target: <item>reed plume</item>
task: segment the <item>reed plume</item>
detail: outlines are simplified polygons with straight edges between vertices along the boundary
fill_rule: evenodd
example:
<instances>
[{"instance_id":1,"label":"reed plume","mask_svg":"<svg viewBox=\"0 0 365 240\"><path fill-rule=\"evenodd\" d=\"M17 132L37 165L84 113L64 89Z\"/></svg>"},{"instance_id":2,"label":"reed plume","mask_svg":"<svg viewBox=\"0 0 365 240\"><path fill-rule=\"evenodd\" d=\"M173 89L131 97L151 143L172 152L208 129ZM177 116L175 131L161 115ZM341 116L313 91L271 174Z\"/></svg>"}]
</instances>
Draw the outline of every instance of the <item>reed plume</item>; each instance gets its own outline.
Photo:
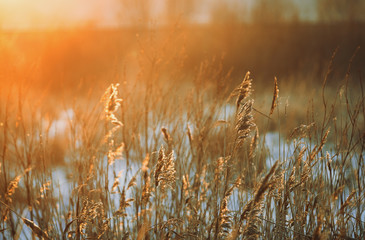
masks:
<instances>
[{"instance_id":1,"label":"reed plume","mask_svg":"<svg viewBox=\"0 0 365 240\"><path fill-rule=\"evenodd\" d=\"M239 112L238 111L237 117L236 126L235 126L237 134L237 145L240 146L249 135L251 131L252 128L256 126L253 120L252 111L253 100L249 100L242 105Z\"/></svg>"},{"instance_id":2,"label":"reed plume","mask_svg":"<svg viewBox=\"0 0 365 240\"><path fill-rule=\"evenodd\" d=\"M272 115L276 106L277 106L277 101L279 93L278 82L276 76L274 79L274 90L272 102L270 112L271 113L268 115Z\"/></svg>"},{"instance_id":3,"label":"reed plume","mask_svg":"<svg viewBox=\"0 0 365 240\"><path fill-rule=\"evenodd\" d=\"M155 186L160 188L164 193L167 187L173 189L176 179L176 175L174 153L173 151L167 155L165 153L164 147L162 146L160 147L157 163L156 165L154 174L155 178Z\"/></svg>"},{"instance_id":4,"label":"reed plume","mask_svg":"<svg viewBox=\"0 0 365 240\"><path fill-rule=\"evenodd\" d=\"M242 101L251 95L252 91L252 80L250 77L250 72L248 71L242 81L240 85L235 88L230 95L228 99L228 102L232 97L237 96L236 101L236 107L237 111L240 105L241 105Z\"/></svg>"}]
</instances>

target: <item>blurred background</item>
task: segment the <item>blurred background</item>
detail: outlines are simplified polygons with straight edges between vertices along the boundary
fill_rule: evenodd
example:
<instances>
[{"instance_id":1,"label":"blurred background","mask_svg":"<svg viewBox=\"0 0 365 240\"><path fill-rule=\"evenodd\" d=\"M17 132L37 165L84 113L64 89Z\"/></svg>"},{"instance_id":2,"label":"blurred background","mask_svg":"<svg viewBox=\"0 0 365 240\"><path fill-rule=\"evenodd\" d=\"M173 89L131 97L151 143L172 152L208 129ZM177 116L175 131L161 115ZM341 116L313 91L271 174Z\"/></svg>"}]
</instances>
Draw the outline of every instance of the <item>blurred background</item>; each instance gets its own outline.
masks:
<instances>
[{"instance_id":1,"label":"blurred background","mask_svg":"<svg viewBox=\"0 0 365 240\"><path fill-rule=\"evenodd\" d=\"M363 49L355 50L363 45L365 32L365 1L359 0L275 0L198 0L55 0L51 2L44 0L0 0L0 80L3 89L19 81L31 88L49 92L54 97L66 94L86 94L100 85L104 88L111 82L131 80L142 81L142 68L153 59L157 59L167 67L159 69L160 80L174 82L190 82L205 61L214 69L219 68L224 72L230 71L230 77L225 83L235 85L240 82L246 72L251 71L255 84L264 86L276 76L287 86L300 84L306 86L321 85L333 53L337 50L333 65L333 80L329 79L329 84L345 76L351 57L357 52L350 66L357 80L364 68L365 54ZM179 74L168 74L175 69L179 69ZM210 81L208 75L206 81Z\"/></svg>"},{"instance_id":2,"label":"blurred background","mask_svg":"<svg viewBox=\"0 0 365 240\"><path fill-rule=\"evenodd\" d=\"M279 232L283 235L309 233L315 238L320 230L333 237L363 236L364 198L360 191L364 188L365 111L363 82L365 66L365 0L0 0L0 161L0 184L7 203L22 177L13 205L16 211L25 216L57 236L68 229L80 229L85 222L97 223L104 232L112 218L84 218L79 209L89 209L92 203L81 199L91 196L102 199L108 216L116 215L113 201L119 199L123 223L114 222L110 234L120 230L126 237L130 227L132 240L141 232L176 225L187 226L186 236L200 232L205 235L204 224L217 236L217 231L239 219L239 231L245 215L248 232L262 228L268 234ZM156 170L170 171L170 163L157 164L160 146L167 146L165 161L176 162L178 190L165 198L159 191L150 190L149 182L158 184ZM23 225L0 221L0 234L15 239ZM254 90L241 109L234 99L252 91L249 77L232 99L230 94L242 81L249 70ZM258 180L277 159L282 160L276 172L270 172L260 186ZM281 224L269 226L272 222L250 219L263 210L265 204L265 215ZM124 178L123 193L113 195L120 178ZM130 203L133 220L124 217L124 210ZM227 200L232 192L239 194L233 200L235 208L231 208ZM274 89L274 77L278 79L279 96ZM107 87L117 82L119 92ZM265 200L266 189L276 187ZM254 101L251 121L251 96ZM126 197L136 198L132 205ZM297 130L303 136L293 137ZM233 190L235 185L245 192ZM251 195L254 201L247 203ZM329 143L322 149L327 138Z\"/></svg>"}]
</instances>

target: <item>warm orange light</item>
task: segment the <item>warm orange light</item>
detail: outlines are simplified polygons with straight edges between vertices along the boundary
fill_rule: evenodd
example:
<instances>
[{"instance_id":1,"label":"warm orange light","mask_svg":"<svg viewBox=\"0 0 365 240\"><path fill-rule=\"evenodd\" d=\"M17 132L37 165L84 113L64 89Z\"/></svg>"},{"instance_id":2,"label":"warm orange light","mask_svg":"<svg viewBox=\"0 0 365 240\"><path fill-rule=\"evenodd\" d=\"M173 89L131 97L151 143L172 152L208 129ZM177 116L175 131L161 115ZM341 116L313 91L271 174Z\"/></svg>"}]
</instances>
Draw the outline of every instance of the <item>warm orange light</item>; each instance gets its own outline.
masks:
<instances>
[{"instance_id":1,"label":"warm orange light","mask_svg":"<svg viewBox=\"0 0 365 240\"><path fill-rule=\"evenodd\" d=\"M0 27L7 29L27 29L32 28L39 29L59 27L65 27L83 25L92 22L97 22L98 24L105 25L112 24L118 12L118 10L115 5L116 1L112 0L51 0L53 1L45 0L0 0Z\"/></svg>"}]
</instances>

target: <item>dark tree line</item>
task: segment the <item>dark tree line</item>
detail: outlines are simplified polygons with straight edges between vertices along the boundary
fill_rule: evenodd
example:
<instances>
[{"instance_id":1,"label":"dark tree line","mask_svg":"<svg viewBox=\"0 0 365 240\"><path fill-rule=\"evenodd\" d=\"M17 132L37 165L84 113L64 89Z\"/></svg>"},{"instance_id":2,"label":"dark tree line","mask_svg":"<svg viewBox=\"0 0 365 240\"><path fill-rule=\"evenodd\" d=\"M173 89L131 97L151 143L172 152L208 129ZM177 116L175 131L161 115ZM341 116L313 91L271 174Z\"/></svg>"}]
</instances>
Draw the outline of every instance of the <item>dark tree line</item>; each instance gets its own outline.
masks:
<instances>
[{"instance_id":1,"label":"dark tree line","mask_svg":"<svg viewBox=\"0 0 365 240\"><path fill-rule=\"evenodd\" d=\"M183 0L166 0L162 1L148 0L119 0L121 8L121 21L126 21L135 25L148 25L153 18L153 13L160 7L160 12L158 15L159 22L162 18L166 24L177 22L175 21L195 22L200 13L208 15L211 23L251 22L261 24L291 22L306 21L306 19L301 19L302 6L303 2L296 0L256 0L251 4L242 0ZM315 15L318 22L328 23L333 22L360 22L365 21L365 0L305 0L310 2L305 4L312 4L311 10L313 15Z\"/></svg>"}]
</instances>

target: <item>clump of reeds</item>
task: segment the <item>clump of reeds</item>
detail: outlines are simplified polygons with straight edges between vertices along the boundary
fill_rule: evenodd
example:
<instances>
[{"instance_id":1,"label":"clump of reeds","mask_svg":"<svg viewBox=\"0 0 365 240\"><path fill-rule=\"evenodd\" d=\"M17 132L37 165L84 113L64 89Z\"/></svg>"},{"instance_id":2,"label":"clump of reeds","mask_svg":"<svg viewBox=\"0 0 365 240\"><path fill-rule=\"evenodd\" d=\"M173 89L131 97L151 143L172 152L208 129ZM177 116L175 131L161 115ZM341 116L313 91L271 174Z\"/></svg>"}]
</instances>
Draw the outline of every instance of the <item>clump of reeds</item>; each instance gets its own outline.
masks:
<instances>
[{"instance_id":1,"label":"clump of reeds","mask_svg":"<svg viewBox=\"0 0 365 240\"><path fill-rule=\"evenodd\" d=\"M231 104L223 100L227 95L217 97L208 90L207 77L228 77L221 72L209 73L213 68L208 61L201 65L196 82L197 89L181 91L181 96L171 89L175 87L158 78L164 61L153 55L149 66L141 70L139 78L143 79L143 87L122 83L123 101L119 96L119 84L111 84L102 98L104 105L95 105L90 113L83 109L76 112L65 135L70 146L67 151L67 178L58 185L51 168L47 168L44 162L49 156L47 136L37 124L25 123L24 107L17 107L17 113L13 116L10 110L2 117L0 143L3 150L1 156L1 211L0 234L3 239L19 239L27 234L46 239L282 239L364 239L364 163L364 94L358 95L358 101L351 102L348 85L343 85L333 102L323 101L327 109L323 115L316 110L321 108L316 105L307 110L308 119L293 130L284 124L292 120L280 115L278 80L274 78L274 92L269 115L264 117L272 124L277 120L283 120L279 130L279 144L265 142L268 133L258 121L263 114L253 107L252 82L249 71L228 98L236 97L236 101ZM279 150L279 155L270 151L269 147ZM278 113L277 118L271 118L276 109ZM285 132L292 133L285 139ZM140 57L148 58L144 52ZM35 162L35 169L29 172ZM17 104L23 106L23 100ZM149 77L154 81L148 82Z\"/></svg>"},{"instance_id":2,"label":"clump of reeds","mask_svg":"<svg viewBox=\"0 0 365 240\"><path fill-rule=\"evenodd\" d=\"M33 221L24 217L23 217L9 206L9 205L0 200L0 204L7 208L5 209L6 214L10 214L7 212L9 211L13 212L16 216L22 220L25 225L31 229L33 235L34 233L38 238L47 240L52 239L48 236L47 232L42 229ZM6 219L3 220L6 221Z\"/></svg>"},{"instance_id":3,"label":"clump of reeds","mask_svg":"<svg viewBox=\"0 0 365 240\"><path fill-rule=\"evenodd\" d=\"M234 239L238 237L242 234L245 239L257 239L261 234L259 227L261 220L259 217L263 207L263 201L268 190L272 186L273 182L272 177L278 165L278 160L272 167L267 175L263 179L259 185L256 189L252 199L245 205L240 216L239 220L231 234L230 239Z\"/></svg>"}]
</instances>

